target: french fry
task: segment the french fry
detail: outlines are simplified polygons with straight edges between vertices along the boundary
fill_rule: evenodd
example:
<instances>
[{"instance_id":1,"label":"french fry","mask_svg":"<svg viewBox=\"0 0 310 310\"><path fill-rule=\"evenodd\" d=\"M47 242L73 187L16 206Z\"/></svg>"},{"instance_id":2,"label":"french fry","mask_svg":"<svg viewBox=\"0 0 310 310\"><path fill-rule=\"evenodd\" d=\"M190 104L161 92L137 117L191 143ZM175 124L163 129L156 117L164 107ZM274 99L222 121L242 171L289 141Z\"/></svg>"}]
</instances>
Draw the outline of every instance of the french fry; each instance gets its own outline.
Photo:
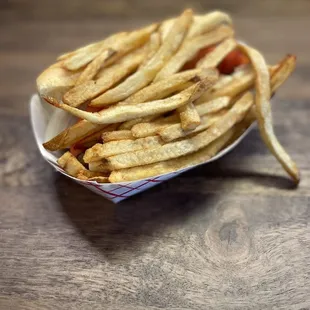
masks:
<instances>
[{"instance_id":1,"label":"french fry","mask_svg":"<svg viewBox=\"0 0 310 310\"><path fill-rule=\"evenodd\" d=\"M242 96L228 112L208 129L190 138L175 142L169 143L157 148L137 151L129 153L112 156L107 159L111 166L115 170L148 164L174 158L192 153L206 146L226 132L236 124L242 120L253 104L253 96L249 91L246 94Z\"/></svg>"},{"instance_id":2,"label":"french fry","mask_svg":"<svg viewBox=\"0 0 310 310\"><path fill-rule=\"evenodd\" d=\"M256 75L256 79L255 83L256 89L255 101L256 109L256 114L261 135L265 143L274 156L276 157L283 167L296 183L299 183L300 178L299 171L295 162L290 157L279 142L274 134L270 102L270 76L268 67L263 56L256 50L248 46L240 45L240 47L247 55L251 61Z\"/></svg>"},{"instance_id":3,"label":"french fry","mask_svg":"<svg viewBox=\"0 0 310 310\"><path fill-rule=\"evenodd\" d=\"M210 86L214 84L218 78L218 70L211 68L206 69L196 69L174 74L167 78L157 82L151 84L132 95L123 102L119 104L128 104L139 103L148 101L153 100L158 100L166 97L176 92L187 88L189 82L193 84L193 83L203 79L205 81L206 87Z\"/></svg>"},{"instance_id":4,"label":"french fry","mask_svg":"<svg viewBox=\"0 0 310 310\"><path fill-rule=\"evenodd\" d=\"M99 104L111 104L125 99L137 91L149 84L153 80L157 73L174 54L181 44L188 31L192 21L192 10L186 10L175 22L168 36L161 46L156 54L142 67L122 83L93 100L93 103Z\"/></svg>"},{"instance_id":5,"label":"french fry","mask_svg":"<svg viewBox=\"0 0 310 310\"><path fill-rule=\"evenodd\" d=\"M190 131L185 131L182 127L180 123L165 126L165 127L157 131L157 132L164 142L170 142L177 139L185 137L194 133L200 132L210 127L213 123L217 121L227 112L225 111L222 112L214 115L201 116L201 124L194 129Z\"/></svg>"},{"instance_id":6,"label":"french fry","mask_svg":"<svg viewBox=\"0 0 310 310\"><path fill-rule=\"evenodd\" d=\"M100 142L102 139L102 135L105 133L112 132L116 130L118 128L119 124L115 123L117 124L112 124L98 131L91 134L80 140L76 143L77 147L91 147L96 143Z\"/></svg>"},{"instance_id":7,"label":"french fry","mask_svg":"<svg viewBox=\"0 0 310 310\"><path fill-rule=\"evenodd\" d=\"M188 102L188 103L178 108L177 111L179 114L182 129L187 131L195 129L200 123L200 117L193 102Z\"/></svg>"},{"instance_id":8,"label":"french fry","mask_svg":"<svg viewBox=\"0 0 310 310\"><path fill-rule=\"evenodd\" d=\"M101 41L95 42L71 52L62 55L57 58L60 59L64 59L63 67L68 70L73 71L79 70L92 61L96 57L97 57L103 48L109 48L113 42L119 41L119 42L123 40L128 34L127 32L121 32L119 33L113 34L105 39Z\"/></svg>"},{"instance_id":9,"label":"french fry","mask_svg":"<svg viewBox=\"0 0 310 310\"><path fill-rule=\"evenodd\" d=\"M47 142L43 143L44 148L51 151L54 151L67 148L84 138L103 129L109 125L103 125L93 124L87 121L83 120L69 127Z\"/></svg>"},{"instance_id":10,"label":"french fry","mask_svg":"<svg viewBox=\"0 0 310 310\"><path fill-rule=\"evenodd\" d=\"M194 20L192 24L188 34L188 38L192 38L201 34L209 32L215 28L222 24L226 24L231 25L232 21L229 15L223 12L216 11L203 15L195 15ZM163 22L160 27L159 30L162 40L165 40L174 23L175 19L170 19Z\"/></svg>"},{"instance_id":11,"label":"french fry","mask_svg":"<svg viewBox=\"0 0 310 310\"><path fill-rule=\"evenodd\" d=\"M65 103L71 106L76 107L80 105L85 102L94 98L113 86L117 83L123 78L127 76L137 69L147 55L148 51L145 47L143 47L125 56L118 62L105 69L98 73L98 79L95 81L88 81L82 84L78 85L71 89L64 95L63 100Z\"/></svg>"},{"instance_id":12,"label":"french fry","mask_svg":"<svg viewBox=\"0 0 310 310\"><path fill-rule=\"evenodd\" d=\"M51 104L64 110L80 118L85 119L94 124L106 124L122 122L128 120L149 115L165 113L173 110L193 100L195 100L201 95L205 88L205 83L201 81L179 93L169 98L160 100L147 102L133 105L117 105L96 113L86 112L62 103L50 102Z\"/></svg>"},{"instance_id":13,"label":"french fry","mask_svg":"<svg viewBox=\"0 0 310 310\"><path fill-rule=\"evenodd\" d=\"M155 82L163 79L168 77L173 74L179 71L187 61L191 60L199 51L201 49L205 47L213 45L218 43L229 37L233 36L233 32L232 28L225 26L221 26L207 34L196 37L190 40L185 41L181 47L178 51L167 63L156 76L154 80Z\"/></svg>"},{"instance_id":14,"label":"french fry","mask_svg":"<svg viewBox=\"0 0 310 310\"><path fill-rule=\"evenodd\" d=\"M93 161L88 164L88 167L90 171L106 173L109 173L111 170L106 160L99 160L97 161Z\"/></svg>"},{"instance_id":15,"label":"french fry","mask_svg":"<svg viewBox=\"0 0 310 310\"><path fill-rule=\"evenodd\" d=\"M197 111L200 116L203 115L210 113L213 113L221 110L222 109L227 108L231 103L231 98L227 96L222 96L224 97L219 97L206 102L201 103L196 105L196 107Z\"/></svg>"},{"instance_id":16,"label":"french fry","mask_svg":"<svg viewBox=\"0 0 310 310\"><path fill-rule=\"evenodd\" d=\"M56 63L48 68L43 72L39 76L36 81L38 92L41 97L49 97L53 98L58 101L61 100L63 94L68 90L73 87L81 72L71 72L66 70L62 67L61 63Z\"/></svg>"},{"instance_id":17,"label":"french fry","mask_svg":"<svg viewBox=\"0 0 310 310\"><path fill-rule=\"evenodd\" d=\"M198 62L197 67L206 67L204 68L211 67L216 67L225 57L230 52L237 46L237 42L233 39L232 38L228 38L218 45L214 50L209 53L203 58Z\"/></svg>"},{"instance_id":18,"label":"french fry","mask_svg":"<svg viewBox=\"0 0 310 310\"><path fill-rule=\"evenodd\" d=\"M114 56L117 55L118 51L109 48L102 51L85 69L81 74L78 79L77 78L76 85L84 84L83 83L88 81L93 80L93 79L101 68L104 67L105 63Z\"/></svg>"},{"instance_id":19,"label":"french fry","mask_svg":"<svg viewBox=\"0 0 310 310\"><path fill-rule=\"evenodd\" d=\"M217 154L227 143L231 138L235 130L232 129L224 134L214 141L209 145L194 153L180 157L171 159L166 161L159 162L142 166L112 171L109 177L109 181L113 183L138 180L150 177L173 172L182 169L196 165L200 164L208 160Z\"/></svg>"},{"instance_id":20,"label":"french fry","mask_svg":"<svg viewBox=\"0 0 310 310\"><path fill-rule=\"evenodd\" d=\"M128 130L132 129L133 126L140 123L146 122L150 122L159 117L158 115L150 115L152 116L148 116L141 118L137 118L127 121L126 121L120 125L119 129L122 130Z\"/></svg>"},{"instance_id":21,"label":"french fry","mask_svg":"<svg viewBox=\"0 0 310 310\"><path fill-rule=\"evenodd\" d=\"M157 24L155 24L127 33L119 33L112 35L97 45L90 45L81 51L64 61L64 67L69 70L75 70L79 69L83 67L92 61L100 54L102 50L109 48L120 52L126 45L131 48L128 51L139 46L143 45L148 39L153 31L155 31L158 26ZM120 54L124 55L125 51Z\"/></svg>"},{"instance_id":22,"label":"french fry","mask_svg":"<svg viewBox=\"0 0 310 310\"><path fill-rule=\"evenodd\" d=\"M152 136L156 135L159 130L164 128L179 121L179 116L175 114L168 117L161 117L157 120L149 122L144 122L134 125L131 129L132 135L136 138L140 138L145 137Z\"/></svg>"},{"instance_id":23,"label":"french fry","mask_svg":"<svg viewBox=\"0 0 310 310\"><path fill-rule=\"evenodd\" d=\"M80 171L84 171L88 170L69 152L67 152L61 156L57 161L60 167L64 169L68 174L74 177L78 177L77 176Z\"/></svg>"},{"instance_id":24,"label":"french fry","mask_svg":"<svg viewBox=\"0 0 310 310\"><path fill-rule=\"evenodd\" d=\"M116 154L121 154L138 150L143 150L156 147L161 146L162 142L158 136L148 137L135 140L127 140L113 141L102 144L97 144L92 147L85 152L84 159L85 163L89 163L91 162L100 160Z\"/></svg>"},{"instance_id":25,"label":"french fry","mask_svg":"<svg viewBox=\"0 0 310 310\"><path fill-rule=\"evenodd\" d=\"M243 92L250 89L254 86L255 79L255 75L253 71L247 66L242 69L232 74L231 80L227 79L226 80L216 84L210 89L206 92L198 99L198 103L204 102L216 98L225 96L234 97ZM277 66L273 66L269 68L270 74L273 74L277 68Z\"/></svg>"},{"instance_id":26,"label":"french fry","mask_svg":"<svg viewBox=\"0 0 310 310\"><path fill-rule=\"evenodd\" d=\"M102 133L102 138L103 142L115 141L119 140L134 139L134 138L131 131L129 130L115 130L117 131L106 132Z\"/></svg>"}]
</instances>

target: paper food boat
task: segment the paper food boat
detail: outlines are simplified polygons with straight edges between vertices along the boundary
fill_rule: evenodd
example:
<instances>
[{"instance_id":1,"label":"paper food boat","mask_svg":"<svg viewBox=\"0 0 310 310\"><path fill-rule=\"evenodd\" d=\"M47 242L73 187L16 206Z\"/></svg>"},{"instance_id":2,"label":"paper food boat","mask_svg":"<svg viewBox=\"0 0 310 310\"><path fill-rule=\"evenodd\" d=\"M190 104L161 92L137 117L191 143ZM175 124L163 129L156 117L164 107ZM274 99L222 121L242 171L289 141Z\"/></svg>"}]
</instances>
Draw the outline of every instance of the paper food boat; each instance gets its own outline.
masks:
<instances>
[{"instance_id":1,"label":"paper food boat","mask_svg":"<svg viewBox=\"0 0 310 310\"><path fill-rule=\"evenodd\" d=\"M47 151L41 144L54 136L67 127L72 122L72 117L67 113L48 104L35 94L31 97L30 104L30 114L32 126L37 145L43 158L58 171L74 181L86 187L92 191L116 203L165 181L175 177L183 172L219 159L230 151L239 144L242 139L248 134L252 127L251 125L237 140L217 154L217 155L204 163L175 171L175 172L159 175L155 177L130 182L112 183L103 184L92 181L83 181L69 175L56 163L61 153ZM57 117L57 122L51 122L51 119Z\"/></svg>"}]
</instances>

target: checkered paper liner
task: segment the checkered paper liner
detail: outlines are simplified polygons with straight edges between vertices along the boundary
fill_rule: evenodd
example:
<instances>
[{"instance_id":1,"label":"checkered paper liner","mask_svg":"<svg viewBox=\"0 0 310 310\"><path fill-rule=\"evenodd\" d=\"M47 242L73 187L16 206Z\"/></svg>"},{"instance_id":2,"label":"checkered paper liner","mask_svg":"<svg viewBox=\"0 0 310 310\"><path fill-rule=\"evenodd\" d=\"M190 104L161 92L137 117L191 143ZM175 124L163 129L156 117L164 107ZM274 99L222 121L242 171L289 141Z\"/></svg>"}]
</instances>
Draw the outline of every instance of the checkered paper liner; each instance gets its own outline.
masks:
<instances>
[{"instance_id":1,"label":"checkered paper liner","mask_svg":"<svg viewBox=\"0 0 310 310\"><path fill-rule=\"evenodd\" d=\"M86 181L80 180L69 175L56 163L61 153L57 152L48 152L41 144L54 136L71 124L74 119L64 111L58 109L51 106L44 101L35 93L30 100L30 114L32 126L36 142L40 152L44 159L58 171L69 178L82 185L94 192L110 200L115 203L119 202L129 197L170 179L186 171L218 159L233 149L248 133L251 130L252 126L246 131L233 143L220 152L214 157L203 164L197 165L166 174L131 182L111 183L107 183L103 184L92 181ZM57 121L55 123L55 117Z\"/></svg>"}]
</instances>

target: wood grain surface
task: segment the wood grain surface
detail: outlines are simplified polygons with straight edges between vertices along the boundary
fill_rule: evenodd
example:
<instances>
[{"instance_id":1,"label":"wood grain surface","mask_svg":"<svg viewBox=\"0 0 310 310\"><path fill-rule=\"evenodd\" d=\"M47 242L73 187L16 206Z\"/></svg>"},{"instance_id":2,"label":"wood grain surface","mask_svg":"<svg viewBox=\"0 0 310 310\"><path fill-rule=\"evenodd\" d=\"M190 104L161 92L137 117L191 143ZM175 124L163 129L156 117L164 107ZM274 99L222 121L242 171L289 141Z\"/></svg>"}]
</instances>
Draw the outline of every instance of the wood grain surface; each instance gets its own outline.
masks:
<instances>
[{"instance_id":1,"label":"wood grain surface","mask_svg":"<svg viewBox=\"0 0 310 310\"><path fill-rule=\"evenodd\" d=\"M310 309L310 144L309 140L310 94L310 39L310 2L303 0L233 1L168 1L116 0L76 1L50 0L40 1L2 0L0 4L0 240L0 310L39 309L124 309L128 310L157 309ZM188 5L200 11L218 8L233 13L239 37L262 50L270 62L279 60L286 53L297 53L298 63L296 72L278 93L273 104L276 133L283 144L301 168L302 181L298 189L294 187L272 155L265 148L256 129L230 154L215 163L195 169L125 201L116 206L55 172L40 156L33 137L29 121L28 102L30 96L35 90L35 79L41 70L54 61L58 54L122 29L128 29L178 13Z\"/></svg>"}]
</instances>

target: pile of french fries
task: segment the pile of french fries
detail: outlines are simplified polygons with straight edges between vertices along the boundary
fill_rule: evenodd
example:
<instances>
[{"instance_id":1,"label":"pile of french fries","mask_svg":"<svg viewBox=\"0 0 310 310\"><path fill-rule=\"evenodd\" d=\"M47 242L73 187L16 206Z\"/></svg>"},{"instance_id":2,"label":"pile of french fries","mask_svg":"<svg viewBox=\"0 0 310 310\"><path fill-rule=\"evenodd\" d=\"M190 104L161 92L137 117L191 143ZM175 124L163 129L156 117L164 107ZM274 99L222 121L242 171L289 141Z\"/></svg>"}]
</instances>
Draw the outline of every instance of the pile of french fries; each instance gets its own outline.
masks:
<instances>
[{"instance_id":1,"label":"pile of french fries","mask_svg":"<svg viewBox=\"0 0 310 310\"><path fill-rule=\"evenodd\" d=\"M275 65L268 65L260 52L247 45L240 44L235 38L231 17L223 12L212 12L205 15L195 15L188 8L180 16L133 31L114 34L103 40L59 56L57 62L44 71L37 79L38 92L47 102L77 117L77 122L44 144L45 148L50 151L67 150L57 162L68 174L83 180L112 183L137 180L168 173L205 162L234 141L256 120L262 137L267 146L295 182L299 183L299 173L297 167L278 141L273 131L270 98L295 68L296 58L289 55Z\"/></svg>"}]
</instances>

